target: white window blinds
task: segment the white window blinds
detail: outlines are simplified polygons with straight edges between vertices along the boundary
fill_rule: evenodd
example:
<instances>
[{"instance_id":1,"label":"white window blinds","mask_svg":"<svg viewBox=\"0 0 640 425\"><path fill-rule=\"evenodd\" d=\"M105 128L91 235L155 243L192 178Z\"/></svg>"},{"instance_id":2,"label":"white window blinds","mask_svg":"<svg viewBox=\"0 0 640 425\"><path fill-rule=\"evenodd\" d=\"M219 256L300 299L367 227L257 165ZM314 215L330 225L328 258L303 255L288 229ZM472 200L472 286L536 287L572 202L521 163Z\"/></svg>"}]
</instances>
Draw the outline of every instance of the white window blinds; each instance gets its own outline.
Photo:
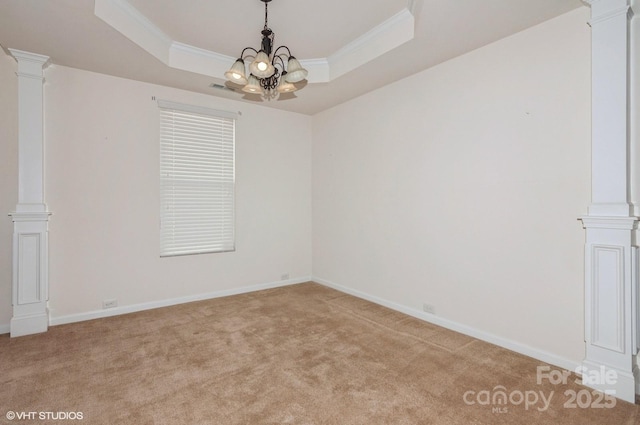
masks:
<instances>
[{"instance_id":1,"label":"white window blinds","mask_svg":"<svg viewBox=\"0 0 640 425\"><path fill-rule=\"evenodd\" d=\"M164 101L159 101L160 113L160 176L161 218L160 256L166 256L231 251L235 249L234 233L235 135L236 114L204 108Z\"/></svg>"}]
</instances>

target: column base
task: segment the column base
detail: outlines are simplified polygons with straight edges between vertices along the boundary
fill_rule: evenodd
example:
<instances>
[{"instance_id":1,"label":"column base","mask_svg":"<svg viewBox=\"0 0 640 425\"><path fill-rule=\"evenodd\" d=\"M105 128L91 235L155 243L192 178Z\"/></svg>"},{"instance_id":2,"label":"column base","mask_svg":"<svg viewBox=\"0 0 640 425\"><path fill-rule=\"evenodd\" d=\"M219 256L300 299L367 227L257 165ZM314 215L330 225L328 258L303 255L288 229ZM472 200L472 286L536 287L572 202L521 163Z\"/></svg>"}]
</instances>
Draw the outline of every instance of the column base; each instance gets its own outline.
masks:
<instances>
[{"instance_id":1,"label":"column base","mask_svg":"<svg viewBox=\"0 0 640 425\"><path fill-rule=\"evenodd\" d=\"M636 395L636 377L640 374L636 365L632 372L627 371L590 361L586 360L582 364L581 373L582 371L582 384L588 387L616 397L617 398L631 403L635 403Z\"/></svg>"},{"instance_id":2,"label":"column base","mask_svg":"<svg viewBox=\"0 0 640 425\"><path fill-rule=\"evenodd\" d=\"M14 222L13 247L13 271L12 294L13 316L10 323L10 335L14 337L44 332L48 330L49 316L47 306L48 292L48 220L51 212L46 211L42 212L15 212L10 214Z\"/></svg>"},{"instance_id":3,"label":"column base","mask_svg":"<svg viewBox=\"0 0 640 425\"><path fill-rule=\"evenodd\" d=\"M45 313L13 317L10 322L10 337L16 337L40 333L46 332L48 329L49 319L47 310Z\"/></svg>"}]
</instances>

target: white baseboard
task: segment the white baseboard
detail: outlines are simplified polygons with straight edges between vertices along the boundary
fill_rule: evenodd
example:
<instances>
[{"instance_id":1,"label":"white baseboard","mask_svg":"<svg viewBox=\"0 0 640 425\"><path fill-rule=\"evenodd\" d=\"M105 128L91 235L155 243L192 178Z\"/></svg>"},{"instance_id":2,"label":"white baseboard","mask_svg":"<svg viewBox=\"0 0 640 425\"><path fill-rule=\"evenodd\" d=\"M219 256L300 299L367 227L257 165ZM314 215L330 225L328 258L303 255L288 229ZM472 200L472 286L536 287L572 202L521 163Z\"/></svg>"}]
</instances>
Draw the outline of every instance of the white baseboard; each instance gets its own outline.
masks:
<instances>
[{"instance_id":1,"label":"white baseboard","mask_svg":"<svg viewBox=\"0 0 640 425\"><path fill-rule=\"evenodd\" d=\"M318 277L313 277L312 280L317 283L357 297L428 322L490 343L564 369L574 371L582 364L545 351L537 349L521 343L505 338L447 319L412 308L365 293L348 287L337 284Z\"/></svg>"},{"instance_id":2,"label":"white baseboard","mask_svg":"<svg viewBox=\"0 0 640 425\"><path fill-rule=\"evenodd\" d=\"M545 351L462 324L390 301L317 277L306 276L298 278L213 292L119 307L61 316L51 316L50 321L51 326L59 325L101 318L192 302L246 293L312 281L337 290L369 301L431 323L502 347L567 370L574 371L582 364ZM10 324L2 324L0 328L0 334L10 333Z\"/></svg>"},{"instance_id":3,"label":"white baseboard","mask_svg":"<svg viewBox=\"0 0 640 425\"><path fill-rule=\"evenodd\" d=\"M311 276L297 278L236 288L170 299L149 302L106 309L61 316L52 316L50 319L50 325L52 326L102 318L147 310L181 304L191 302L223 297L291 285L311 281Z\"/></svg>"}]
</instances>

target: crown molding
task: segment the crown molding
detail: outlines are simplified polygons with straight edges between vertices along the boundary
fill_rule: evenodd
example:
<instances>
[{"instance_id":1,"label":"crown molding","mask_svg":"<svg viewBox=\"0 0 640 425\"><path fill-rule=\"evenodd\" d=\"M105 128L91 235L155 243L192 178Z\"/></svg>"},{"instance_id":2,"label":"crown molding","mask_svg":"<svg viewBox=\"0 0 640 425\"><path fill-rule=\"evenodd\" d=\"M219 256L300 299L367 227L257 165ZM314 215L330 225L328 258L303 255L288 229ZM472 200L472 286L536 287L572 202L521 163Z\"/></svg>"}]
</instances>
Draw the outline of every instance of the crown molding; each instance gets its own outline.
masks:
<instances>
[{"instance_id":1,"label":"crown molding","mask_svg":"<svg viewBox=\"0 0 640 425\"><path fill-rule=\"evenodd\" d=\"M328 83L331 79L330 65L327 58L319 58L315 59L300 59L299 61L302 66L308 70L309 74L307 79L309 83Z\"/></svg>"},{"instance_id":2,"label":"crown molding","mask_svg":"<svg viewBox=\"0 0 640 425\"><path fill-rule=\"evenodd\" d=\"M404 9L374 28L338 50L327 58L330 68L330 79L334 79L349 72L413 39L414 35L415 20L413 15L409 9Z\"/></svg>"},{"instance_id":3,"label":"crown molding","mask_svg":"<svg viewBox=\"0 0 640 425\"><path fill-rule=\"evenodd\" d=\"M219 78L227 71L236 58L173 40L145 16L125 0L95 0L94 14L106 23L166 65L173 68ZM415 21L413 12L421 0L408 0L407 7L377 26L346 45L326 58L300 59L301 64L309 71L308 83L326 83L343 75L388 52L414 38Z\"/></svg>"},{"instance_id":4,"label":"crown molding","mask_svg":"<svg viewBox=\"0 0 640 425\"><path fill-rule=\"evenodd\" d=\"M220 78L229 68L236 58L214 52L179 42L173 41L169 48L169 60L165 63L170 67L209 76L216 78Z\"/></svg>"},{"instance_id":5,"label":"crown molding","mask_svg":"<svg viewBox=\"0 0 640 425\"><path fill-rule=\"evenodd\" d=\"M146 17L125 0L95 0L94 14L99 18L162 62L169 66L170 49L173 40Z\"/></svg>"}]
</instances>

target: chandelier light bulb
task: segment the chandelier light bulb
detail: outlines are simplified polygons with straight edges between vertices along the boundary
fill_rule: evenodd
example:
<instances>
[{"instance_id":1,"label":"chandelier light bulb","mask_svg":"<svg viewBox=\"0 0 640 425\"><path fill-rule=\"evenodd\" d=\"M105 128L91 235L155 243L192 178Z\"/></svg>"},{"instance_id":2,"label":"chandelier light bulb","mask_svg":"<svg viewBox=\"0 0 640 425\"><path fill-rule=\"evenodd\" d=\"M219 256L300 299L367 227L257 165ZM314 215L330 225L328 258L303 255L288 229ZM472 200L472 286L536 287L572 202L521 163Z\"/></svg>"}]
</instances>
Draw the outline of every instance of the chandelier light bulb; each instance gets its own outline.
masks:
<instances>
[{"instance_id":1,"label":"chandelier light bulb","mask_svg":"<svg viewBox=\"0 0 640 425\"><path fill-rule=\"evenodd\" d=\"M249 67L252 74L259 78L267 78L275 73L275 67L271 63L270 59L266 52L261 50L259 51L254 60Z\"/></svg>"},{"instance_id":2,"label":"chandelier light bulb","mask_svg":"<svg viewBox=\"0 0 640 425\"><path fill-rule=\"evenodd\" d=\"M248 79L248 84L243 87L242 90L243 91L247 93L258 93L262 91L258 78L252 74L251 74Z\"/></svg>"},{"instance_id":3,"label":"chandelier light bulb","mask_svg":"<svg viewBox=\"0 0 640 425\"><path fill-rule=\"evenodd\" d=\"M286 79L287 71L283 71L282 77L277 87L277 91L280 93L289 93L293 92L297 90L297 87L293 84L287 81Z\"/></svg>"},{"instance_id":4,"label":"chandelier light bulb","mask_svg":"<svg viewBox=\"0 0 640 425\"><path fill-rule=\"evenodd\" d=\"M248 81L245 75L245 66L244 61L240 58L233 64L232 68L225 73L226 78L234 83L241 85L245 85Z\"/></svg>"}]
</instances>

